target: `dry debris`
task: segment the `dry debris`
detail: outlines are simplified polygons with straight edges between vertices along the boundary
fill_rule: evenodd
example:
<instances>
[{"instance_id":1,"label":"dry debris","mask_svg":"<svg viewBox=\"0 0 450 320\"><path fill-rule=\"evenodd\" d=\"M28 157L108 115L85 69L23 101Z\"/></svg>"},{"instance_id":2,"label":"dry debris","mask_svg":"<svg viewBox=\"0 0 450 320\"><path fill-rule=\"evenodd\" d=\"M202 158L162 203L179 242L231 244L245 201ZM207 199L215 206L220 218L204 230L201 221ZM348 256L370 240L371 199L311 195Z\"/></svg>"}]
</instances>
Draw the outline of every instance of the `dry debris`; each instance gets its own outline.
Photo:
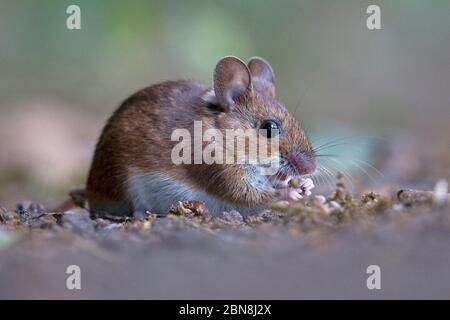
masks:
<instances>
[{"instance_id":1,"label":"dry debris","mask_svg":"<svg viewBox=\"0 0 450 320\"><path fill-rule=\"evenodd\" d=\"M210 218L211 215L208 209L204 203L200 201L181 201L170 207L169 214L177 216L184 216L190 218L198 217L202 218L206 220Z\"/></svg>"},{"instance_id":2,"label":"dry debris","mask_svg":"<svg viewBox=\"0 0 450 320\"><path fill-rule=\"evenodd\" d=\"M180 201L172 206L167 216L159 217L149 212L133 218L128 217L94 218L90 217L87 203L80 190L71 193L72 198L78 206L55 212L47 212L42 205L34 203L19 204L14 212L9 212L2 207L0 211L0 224L7 229L17 232L31 232L35 230L44 230L56 232L66 230L87 238L108 237L121 233L147 236L154 233L162 237L169 232L183 228L193 229L211 233L222 230L247 230L274 228L285 228L291 235L300 236L313 232L329 231L351 223L369 224L375 222L380 217L395 213L407 214L414 211L412 207L425 206L432 208L437 205L442 206L448 203L448 186L438 183L435 191L426 191L403 189L398 192L395 197L390 197L371 192L364 194L359 198L355 198L346 188L343 175L338 173L335 191L328 196L322 195L309 196L294 202L283 201L272 203L268 209L244 217L238 211L223 212L218 214L210 212L204 203L197 201Z\"/></svg>"}]
</instances>

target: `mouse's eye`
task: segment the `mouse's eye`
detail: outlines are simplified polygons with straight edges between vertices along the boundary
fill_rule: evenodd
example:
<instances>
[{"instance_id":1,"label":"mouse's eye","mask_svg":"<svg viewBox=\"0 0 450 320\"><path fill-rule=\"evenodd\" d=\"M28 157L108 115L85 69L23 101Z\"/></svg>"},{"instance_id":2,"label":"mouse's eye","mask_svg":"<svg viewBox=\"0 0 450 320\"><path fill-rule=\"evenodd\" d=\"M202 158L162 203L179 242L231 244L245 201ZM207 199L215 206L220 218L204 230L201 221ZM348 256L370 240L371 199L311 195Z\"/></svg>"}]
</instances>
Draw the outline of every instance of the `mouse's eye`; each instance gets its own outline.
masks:
<instances>
[{"instance_id":1,"label":"mouse's eye","mask_svg":"<svg viewBox=\"0 0 450 320\"><path fill-rule=\"evenodd\" d=\"M265 130L260 133L270 139L271 138L278 135L279 134L281 129L279 124L276 121L272 120L266 120L261 124L260 129L261 129Z\"/></svg>"}]
</instances>

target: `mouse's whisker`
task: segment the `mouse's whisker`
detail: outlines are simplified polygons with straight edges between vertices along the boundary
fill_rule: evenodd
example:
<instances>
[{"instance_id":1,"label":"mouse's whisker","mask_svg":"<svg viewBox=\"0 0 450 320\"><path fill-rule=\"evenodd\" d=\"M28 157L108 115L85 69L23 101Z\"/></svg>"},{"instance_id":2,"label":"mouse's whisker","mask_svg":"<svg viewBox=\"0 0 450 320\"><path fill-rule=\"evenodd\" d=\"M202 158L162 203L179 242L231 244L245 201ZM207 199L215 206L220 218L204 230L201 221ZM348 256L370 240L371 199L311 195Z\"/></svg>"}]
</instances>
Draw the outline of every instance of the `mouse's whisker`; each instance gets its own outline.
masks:
<instances>
[{"instance_id":1,"label":"mouse's whisker","mask_svg":"<svg viewBox=\"0 0 450 320\"><path fill-rule=\"evenodd\" d=\"M329 175L326 169L322 164L318 164L317 169L317 171L323 179L324 185L332 186L333 184L333 183L330 179Z\"/></svg>"},{"instance_id":2,"label":"mouse's whisker","mask_svg":"<svg viewBox=\"0 0 450 320\"><path fill-rule=\"evenodd\" d=\"M313 148L314 152L321 151L335 147L344 145L348 145L351 144L353 149L354 148L359 148L358 145L369 143L370 144L372 140L385 140L385 138L377 136L348 136L350 137L346 137L336 138L331 140L318 146ZM312 143L313 145L317 143L317 141L316 141Z\"/></svg>"},{"instance_id":3,"label":"mouse's whisker","mask_svg":"<svg viewBox=\"0 0 450 320\"><path fill-rule=\"evenodd\" d=\"M333 154L315 154L315 157L318 158L323 158L332 157L336 157L339 155Z\"/></svg>"},{"instance_id":4,"label":"mouse's whisker","mask_svg":"<svg viewBox=\"0 0 450 320\"><path fill-rule=\"evenodd\" d=\"M321 185L324 186L327 184L324 177L322 170L317 170L317 173L318 177L320 180Z\"/></svg>"},{"instance_id":5,"label":"mouse's whisker","mask_svg":"<svg viewBox=\"0 0 450 320\"><path fill-rule=\"evenodd\" d=\"M322 151L337 147L351 144L348 142L335 142L337 143L333 143L325 145L319 146L313 149L314 152Z\"/></svg>"},{"instance_id":6,"label":"mouse's whisker","mask_svg":"<svg viewBox=\"0 0 450 320\"><path fill-rule=\"evenodd\" d=\"M361 165L355 160L350 160L350 162L365 174L372 182L376 182L376 179Z\"/></svg>"},{"instance_id":7,"label":"mouse's whisker","mask_svg":"<svg viewBox=\"0 0 450 320\"><path fill-rule=\"evenodd\" d=\"M318 185L318 181L316 176L312 175L308 176L311 178L315 186Z\"/></svg>"},{"instance_id":8,"label":"mouse's whisker","mask_svg":"<svg viewBox=\"0 0 450 320\"><path fill-rule=\"evenodd\" d=\"M355 188L355 183L354 179L351 174L347 170L342 162L337 160L338 159L336 159L330 158L325 160L327 161L329 166L334 170L334 176L336 176L338 172L342 173L343 177L347 181L353 191Z\"/></svg>"},{"instance_id":9,"label":"mouse's whisker","mask_svg":"<svg viewBox=\"0 0 450 320\"><path fill-rule=\"evenodd\" d=\"M328 178L329 185L330 187L334 187L335 182L334 184L335 175L331 170L324 166L322 167L325 173Z\"/></svg>"},{"instance_id":10,"label":"mouse's whisker","mask_svg":"<svg viewBox=\"0 0 450 320\"><path fill-rule=\"evenodd\" d=\"M381 178L383 178L385 177L383 173L374 166L371 164L363 160L359 159L353 159L353 161L355 161L362 164L362 165L366 165L367 166L371 169L375 171Z\"/></svg>"},{"instance_id":11,"label":"mouse's whisker","mask_svg":"<svg viewBox=\"0 0 450 320\"><path fill-rule=\"evenodd\" d=\"M359 159L350 159L342 157L336 156L328 156L330 157L325 157L324 160L332 161L340 164L342 168L341 170L344 171L343 167L346 167L345 162L346 162L351 166L356 169L357 169L370 179L371 181L375 182L376 180L374 176L366 169L364 167L365 165L369 169L376 173L377 176L382 179L385 177L383 173L374 166L371 164L363 160Z\"/></svg>"}]
</instances>

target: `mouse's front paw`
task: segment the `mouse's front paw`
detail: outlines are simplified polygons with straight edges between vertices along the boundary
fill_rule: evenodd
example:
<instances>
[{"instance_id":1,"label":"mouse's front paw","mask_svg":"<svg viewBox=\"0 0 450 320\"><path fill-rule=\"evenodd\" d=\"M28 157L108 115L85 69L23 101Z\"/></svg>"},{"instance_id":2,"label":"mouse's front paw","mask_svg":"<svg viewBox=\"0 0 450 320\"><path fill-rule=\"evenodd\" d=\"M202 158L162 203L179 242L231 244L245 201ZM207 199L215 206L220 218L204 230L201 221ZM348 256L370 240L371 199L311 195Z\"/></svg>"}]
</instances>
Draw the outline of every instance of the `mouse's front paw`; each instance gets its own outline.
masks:
<instances>
[{"instance_id":1,"label":"mouse's front paw","mask_svg":"<svg viewBox=\"0 0 450 320\"><path fill-rule=\"evenodd\" d=\"M305 179L298 179L300 180L292 179L289 183L289 187L278 190L278 196L281 200L294 201L302 199L303 197L311 195L311 191L314 187L314 184L311 178L307 178Z\"/></svg>"},{"instance_id":2,"label":"mouse's front paw","mask_svg":"<svg viewBox=\"0 0 450 320\"><path fill-rule=\"evenodd\" d=\"M300 184L300 189L302 190L302 194L305 196L308 196L312 194L312 191L310 191L314 188L314 184L311 178L307 178L305 179L301 179Z\"/></svg>"}]
</instances>

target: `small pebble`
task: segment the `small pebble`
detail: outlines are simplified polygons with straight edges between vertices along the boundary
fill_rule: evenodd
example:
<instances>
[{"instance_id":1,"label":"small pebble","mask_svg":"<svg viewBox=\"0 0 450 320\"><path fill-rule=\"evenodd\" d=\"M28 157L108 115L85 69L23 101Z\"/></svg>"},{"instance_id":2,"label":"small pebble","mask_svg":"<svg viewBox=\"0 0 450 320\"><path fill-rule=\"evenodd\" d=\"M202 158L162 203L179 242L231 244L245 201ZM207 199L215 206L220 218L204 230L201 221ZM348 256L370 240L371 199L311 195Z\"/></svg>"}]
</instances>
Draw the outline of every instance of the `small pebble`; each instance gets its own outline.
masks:
<instances>
[{"instance_id":1,"label":"small pebble","mask_svg":"<svg viewBox=\"0 0 450 320\"><path fill-rule=\"evenodd\" d=\"M124 231L125 229L124 225L120 223L112 223L103 228L99 231L101 235L106 236L107 236L114 232Z\"/></svg>"},{"instance_id":2,"label":"small pebble","mask_svg":"<svg viewBox=\"0 0 450 320\"><path fill-rule=\"evenodd\" d=\"M70 229L76 233L86 235L91 235L95 233L95 222L91 219L88 211L84 209L80 208L74 208L64 213L61 219L61 223L64 228Z\"/></svg>"},{"instance_id":3,"label":"small pebble","mask_svg":"<svg viewBox=\"0 0 450 320\"><path fill-rule=\"evenodd\" d=\"M228 222L232 222L243 223L244 221L243 217L239 212L235 210L232 210L228 212L223 212L217 217Z\"/></svg>"},{"instance_id":4,"label":"small pebble","mask_svg":"<svg viewBox=\"0 0 450 320\"><path fill-rule=\"evenodd\" d=\"M318 201L320 202L318 203L325 204L326 202L326 197L322 195L316 195L314 198Z\"/></svg>"},{"instance_id":5,"label":"small pebble","mask_svg":"<svg viewBox=\"0 0 450 320\"><path fill-rule=\"evenodd\" d=\"M441 205L445 203L449 200L450 196L448 192L449 192L449 186L447 181L443 179L437 182L434 189L434 200L437 205Z\"/></svg>"}]
</instances>

